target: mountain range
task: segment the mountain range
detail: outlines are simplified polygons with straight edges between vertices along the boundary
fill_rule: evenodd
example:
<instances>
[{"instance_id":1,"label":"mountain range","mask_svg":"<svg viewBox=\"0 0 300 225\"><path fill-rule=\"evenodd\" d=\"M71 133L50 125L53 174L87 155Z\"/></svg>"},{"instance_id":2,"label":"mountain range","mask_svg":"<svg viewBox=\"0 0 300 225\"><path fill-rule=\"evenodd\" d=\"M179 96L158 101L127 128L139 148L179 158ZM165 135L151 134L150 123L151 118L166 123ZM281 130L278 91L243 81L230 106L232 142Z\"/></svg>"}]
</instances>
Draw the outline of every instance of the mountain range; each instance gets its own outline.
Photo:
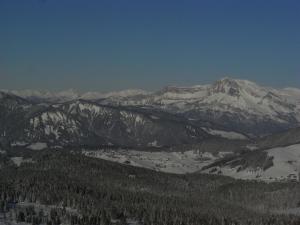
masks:
<instances>
[{"instance_id":1,"label":"mountain range","mask_svg":"<svg viewBox=\"0 0 300 225\"><path fill-rule=\"evenodd\" d=\"M300 122L300 89L292 88L278 89L260 86L253 82L228 78L224 78L215 82L210 85L200 85L189 87L181 87L171 86L155 92L149 92L141 90L128 90L108 93L90 92L79 94L73 90L69 90L57 93L53 93L46 91L3 91L3 92L18 96L27 100L33 103L44 103L51 104L64 103L68 101L85 100L103 105L133 107L138 109L162 111L167 113L179 115L193 122L193 124L201 124L222 130L235 131L249 135L251 137L258 137L298 126Z\"/></svg>"},{"instance_id":2,"label":"mountain range","mask_svg":"<svg viewBox=\"0 0 300 225\"><path fill-rule=\"evenodd\" d=\"M148 92L141 90L130 90L108 93L91 92L79 94L72 90L55 93L44 91L12 91L4 90L0 92L0 149L23 149L40 150L46 148L62 148L81 149L85 155L111 160L168 172L198 172L223 174L239 178L244 178L270 180L293 178L298 179L300 170L300 155L299 151L300 135L299 129L300 119L300 89L292 88L279 89L264 87L249 81L225 78L208 85L200 85L189 87L181 87L171 86L155 92Z\"/></svg>"}]
</instances>

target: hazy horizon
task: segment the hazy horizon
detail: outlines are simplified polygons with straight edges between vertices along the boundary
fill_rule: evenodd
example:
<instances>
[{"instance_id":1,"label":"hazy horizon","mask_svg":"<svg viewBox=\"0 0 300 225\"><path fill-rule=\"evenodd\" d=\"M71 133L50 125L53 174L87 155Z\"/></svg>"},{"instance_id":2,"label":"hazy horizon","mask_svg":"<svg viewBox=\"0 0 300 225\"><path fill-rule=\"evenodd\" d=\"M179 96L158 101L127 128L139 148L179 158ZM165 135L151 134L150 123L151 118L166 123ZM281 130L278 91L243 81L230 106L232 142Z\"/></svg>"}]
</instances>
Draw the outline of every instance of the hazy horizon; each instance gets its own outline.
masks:
<instances>
[{"instance_id":1,"label":"hazy horizon","mask_svg":"<svg viewBox=\"0 0 300 225\"><path fill-rule=\"evenodd\" d=\"M149 92L155 92L159 91L164 88L173 86L176 87L187 87L211 85L215 82L219 80L229 78L229 79L240 80L245 80L253 82L262 87L280 89L291 88L300 89L299 87L289 86L274 86L266 85L259 83L256 82L252 80L246 79L233 78L231 77L225 76L220 78L209 83L201 83L186 85L168 84L158 87L155 89L145 89L137 87L127 88L122 89L102 90L98 89L92 90L94 89L81 90L74 88L71 87L66 89L47 89L35 88L31 89L27 88L13 89L4 88L0 88L0 91L29 91L48 92L52 93L67 92L73 92L79 94L84 94L90 92L101 93L106 94L104 93L114 92L118 92L132 90L139 90Z\"/></svg>"}]
</instances>

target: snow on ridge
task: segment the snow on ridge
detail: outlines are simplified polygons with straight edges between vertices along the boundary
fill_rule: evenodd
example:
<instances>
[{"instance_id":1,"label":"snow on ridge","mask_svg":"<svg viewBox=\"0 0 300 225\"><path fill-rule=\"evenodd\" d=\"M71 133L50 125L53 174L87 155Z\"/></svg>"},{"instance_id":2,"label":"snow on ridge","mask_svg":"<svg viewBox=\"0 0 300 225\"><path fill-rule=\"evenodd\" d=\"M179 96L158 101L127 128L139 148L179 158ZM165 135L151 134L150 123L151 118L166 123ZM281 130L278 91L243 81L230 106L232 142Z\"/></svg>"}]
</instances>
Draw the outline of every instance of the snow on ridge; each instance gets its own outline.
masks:
<instances>
[{"instance_id":1,"label":"snow on ridge","mask_svg":"<svg viewBox=\"0 0 300 225\"><path fill-rule=\"evenodd\" d=\"M58 100L72 100L78 98L79 94L75 91L72 89L66 90L59 92L53 92L46 90L37 90L26 89L22 90L2 90L6 93L8 93L27 99L40 99L57 101Z\"/></svg>"},{"instance_id":2,"label":"snow on ridge","mask_svg":"<svg viewBox=\"0 0 300 225\"><path fill-rule=\"evenodd\" d=\"M151 93L144 90L138 89L127 89L125 90L110 92L87 92L81 95L80 98L82 99L89 100L93 100L105 98L123 98L136 96L141 95L147 95Z\"/></svg>"},{"instance_id":3,"label":"snow on ridge","mask_svg":"<svg viewBox=\"0 0 300 225\"><path fill-rule=\"evenodd\" d=\"M300 89L299 88L291 87L285 87L287 88L283 88L282 90L290 92L292 92L296 93L300 95Z\"/></svg>"},{"instance_id":4,"label":"snow on ridge","mask_svg":"<svg viewBox=\"0 0 300 225\"><path fill-rule=\"evenodd\" d=\"M213 129L205 128L201 128L203 129L210 134L222 137L227 139L238 140L247 140L248 138L244 135L236 132L230 131L217 130Z\"/></svg>"},{"instance_id":5,"label":"snow on ridge","mask_svg":"<svg viewBox=\"0 0 300 225\"><path fill-rule=\"evenodd\" d=\"M47 91L33 91L29 90L19 91L10 91L20 96L29 98L34 97L42 100L62 102L69 100L83 99L90 100L105 99L106 104L137 105L152 105L159 108L175 110L177 112L183 112L193 110L209 111L219 113L236 113L246 118L255 116L259 119L263 119L267 117L278 122L287 123L283 118L293 116L300 121L300 89L292 88L277 89L261 86L248 80L234 79L226 77L208 85L196 85L187 87L173 86L166 87L159 91L151 93L140 89L131 89L120 91L104 93L100 92L88 92L80 94L71 89L66 91L55 93Z\"/></svg>"},{"instance_id":6,"label":"snow on ridge","mask_svg":"<svg viewBox=\"0 0 300 225\"><path fill-rule=\"evenodd\" d=\"M33 150L38 150L36 151L41 150L42 150L48 147L46 143L38 142L36 143L34 143L29 146L27 146L27 148Z\"/></svg>"},{"instance_id":7,"label":"snow on ridge","mask_svg":"<svg viewBox=\"0 0 300 225\"><path fill-rule=\"evenodd\" d=\"M105 98L118 97L122 98L135 96L140 95L147 95L151 93L146 91L145 90L137 89L130 89L118 91L110 92L86 92L82 94L81 94L73 89L69 89L61 91L56 92L45 90L33 90L29 89L19 90L8 90L4 89L0 91L3 91L4 93L8 93L27 99L38 99L50 101L68 101L72 100L81 99L91 100Z\"/></svg>"},{"instance_id":8,"label":"snow on ridge","mask_svg":"<svg viewBox=\"0 0 300 225\"><path fill-rule=\"evenodd\" d=\"M165 109L174 109L183 112L191 110L199 110L203 111L207 110L220 113L238 113L247 118L250 116L254 116L261 119L268 117L282 123L286 123L286 122L281 115L285 115L289 116L292 114L296 115L295 117L300 119L300 107L297 107L296 103L291 96L283 97L283 94L281 90L262 86L247 80L224 78L210 85L186 87L181 87L171 86L164 89L151 95L146 102L146 104L156 104ZM144 104L141 101L140 104Z\"/></svg>"},{"instance_id":9,"label":"snow on ridge","mask_svg":"<svg viewBox=\"0 0 300 225\"><path fill-rule=\"evenodd\" d=\"M92 100L104 98L121 98L132 97L140 95L144 95L145 97L162 95L161 97L186 100L191 99L200 99L208 96L209 90L213 88L217 84L226 86L237 85L242 89L242 95L249 94L255 97L263 98L268 92L273 91L281 92L285 95L289 96L295 94L300 97L300 89L295 88L291 88L277 89L260 86L252 81L239 79L234 79L227 77L225 77L211 84L188 86L168 86L157 92L150 92L140 89L130 89L118 91L110 92L88 92L80 94L72 89L56 92L36 90L24 89L26 90L2 90L7 93L11 93L24 98L36 98L52 100L70 100L81 99ZM224 96L220 96L219 101L224 98ZM255 103L258 102L257 98Z\"/></svg>"},{"instance_id":10,"label":"snow on ridge","mask_svg":"<svg viewBox=\"0 0 300 225\"><path fill-rule=\"evenodd\" d=\"M113 96L120 97L127 97L139 95L146 95L150 93L150 92L145 91L140 89L126 89L128 90L124 90L115 92L110 92L105 94L106 97L115 97Z\"/></svg>"},{"instance_id":11,"label":"snow on ridge","mask_svg":"<svg viewBox=\"0 0 300 225\"><path fill-rule=\"evenodd\" d=\"M294 100L296 103L300 103L300 89L296 88L292 88L288 87L290 88L285 88L280 90L280 94L286 98Z\"/></svg>"}]
</instances>

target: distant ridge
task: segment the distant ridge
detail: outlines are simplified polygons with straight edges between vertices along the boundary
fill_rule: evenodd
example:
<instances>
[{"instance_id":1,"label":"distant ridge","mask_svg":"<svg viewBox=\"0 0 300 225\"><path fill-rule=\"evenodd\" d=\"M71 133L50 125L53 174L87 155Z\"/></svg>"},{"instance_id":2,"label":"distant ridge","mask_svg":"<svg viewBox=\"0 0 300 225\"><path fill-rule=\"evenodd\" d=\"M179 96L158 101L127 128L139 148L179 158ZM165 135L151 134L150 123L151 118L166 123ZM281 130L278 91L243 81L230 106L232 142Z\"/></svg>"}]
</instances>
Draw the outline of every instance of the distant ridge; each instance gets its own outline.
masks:
<instances>
[{"instance_id":1,"label":"distant ridge","mask_svg":"<svg viewBox=\"0 0 300 225\"><path fill-rule=\"evenodd\" d=\"M257 136L266 135L300 125L300 89L294 88L287 88L279 89L261 86L251 81L226 77L208 85L196 85L188 87L168 86L158 91L153 92L149 92L138 89L132 89L107 93L95 92L89 92L80 94L73 90L70 90L54 93L47 91L36 91L32 90L16 91L10 91L4 90L4 92L16 95L34 103L45 103L50 104L63 103L81 99L88 100L105 105L133 107L137 109L149 108L183 116L187 119L194 122L215 124L213 129L217 128L223 130L233 131L246 134L250 136Z\"/></svg>"}]
</instances>

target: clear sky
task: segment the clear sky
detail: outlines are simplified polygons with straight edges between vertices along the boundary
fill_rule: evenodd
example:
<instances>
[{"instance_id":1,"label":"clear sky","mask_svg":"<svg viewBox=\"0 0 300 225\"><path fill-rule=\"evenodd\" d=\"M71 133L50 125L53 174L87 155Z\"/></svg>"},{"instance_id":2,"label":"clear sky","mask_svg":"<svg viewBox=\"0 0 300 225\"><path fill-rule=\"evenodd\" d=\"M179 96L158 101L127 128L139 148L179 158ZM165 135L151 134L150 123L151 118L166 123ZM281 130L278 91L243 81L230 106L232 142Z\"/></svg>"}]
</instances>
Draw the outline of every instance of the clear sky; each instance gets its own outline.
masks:
<instances>
[{"instance_id":1,"label":"clear sky","mask_svg":"<svg viewBox=\"0 0 300 225\"><path fill-rule=\"evenodd\" d=\"M281 87L288 86L300 87L300 0L295 0L0 0L0 89L41 89L58 90L72 88L82 91L90 90L106 91L130 88L141 88L154 91L166 85L193 85L211 82L225 76L251 80L264 85Z\"/></svg>"}]
</instances>

